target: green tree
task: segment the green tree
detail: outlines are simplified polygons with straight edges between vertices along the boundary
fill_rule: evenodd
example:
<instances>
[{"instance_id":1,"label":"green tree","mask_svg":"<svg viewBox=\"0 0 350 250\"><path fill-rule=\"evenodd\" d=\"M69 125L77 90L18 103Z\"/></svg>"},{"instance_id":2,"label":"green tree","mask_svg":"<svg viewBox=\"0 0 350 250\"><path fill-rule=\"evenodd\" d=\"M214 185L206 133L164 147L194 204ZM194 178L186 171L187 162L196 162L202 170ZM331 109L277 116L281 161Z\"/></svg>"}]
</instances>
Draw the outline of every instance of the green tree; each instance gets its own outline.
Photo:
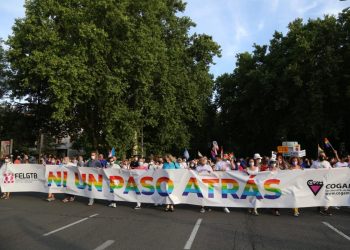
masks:
<instances>
[{"instance_id":1,"label":"green tree","mask_svg":"<svg viewBox=\"0 0 350 250\"><path fill-rule=\"evenodd\" d=\"M223 132L228 140L227 144L245 154L251 154L257 151L268 153L268 150L274 149L282 140L297 140L312 154L315 152L317 144L325 137L330 137L336 145L341 142L345 142L350 146L348 125L349 119L347 114L349 110L349 48L349 10L345 10L337 16L326 16L322 19L309 20L305 24L302 19L298 19L289 24L289 32L285 35L276 31L269 45L260 46L256 44L252 53L242 53L237 56L237 66L232 74L226 74L218 78L216 84L218 95L216 102L220 110L219 119L224 128Z\"/></svg>"},{"instance_id":2,"label":"green tree","mask_svg":"<svg viewBox=\"0 0 350 250\"><path fill-rule=\"evenodd\" d=\"M160 153L171 150L178 150L189 145L192 127L201 126L207 101L211 95L213 84L212 76L208 73L213 57L220 54L219 47L208 35L188 35L189 29L195 24L187 17L180 17L176 14L185 10L185 4L178 0L151 0L141 1L123 0L119 1L107 0L94 1L90 0L57 1L47 0L26 1L26 17L17 20L13 28L13 34L7 42L9 46L9 60L14 73L10 82L13 97L24 98L34 107L39 129L60 136L69 134L79 142L83 142L85 147L105 149L114 146L122 153L130 151L135 142L143 139L149 153Z\"/></svg>"}]
</instances>

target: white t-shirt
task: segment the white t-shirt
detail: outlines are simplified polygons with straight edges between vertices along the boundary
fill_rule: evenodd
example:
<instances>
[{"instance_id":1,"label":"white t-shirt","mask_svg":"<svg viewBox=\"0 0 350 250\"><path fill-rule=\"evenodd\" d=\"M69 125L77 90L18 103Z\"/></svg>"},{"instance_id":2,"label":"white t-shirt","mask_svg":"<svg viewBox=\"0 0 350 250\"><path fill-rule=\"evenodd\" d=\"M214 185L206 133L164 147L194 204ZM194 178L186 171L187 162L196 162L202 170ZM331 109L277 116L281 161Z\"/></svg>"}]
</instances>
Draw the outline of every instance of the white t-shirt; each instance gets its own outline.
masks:
<instances>
[{"instance_id":1,"label":"white t-shirt","mask_svg":"<svg viewBox=\"0 0 350 250\"><path fill-rule=\"evenodd\" d=\"M311 168L316 169L330 169L332 168L329 162L325 160L323 161L316 160L318 161L314 161L311 166Z\"/></svg>"},{"instance_id":2,"label":"white t-shirt","mask_svg":"<svg viewBox=\"0 0 350 250\"><path fill-rule=\"evenodd\" d=\"M348 167L348 163L346 162L338 162L333 166L337 168L340 167Z\"/></svg>"},{"instance_id":3,"label":"white t-shirt","mask_svg":"<svg viewBox=\"0 0 350 250\"><path fill-rule=\"evenodd\" d=\"M220 160L222 161L218 161L215 165L214 169L216 170L214 171L229 171L230 169L229 164L227 162Z\"/></svg>"},{"instance_id":4,"label":"white t-shirt","mask_svg":"<svg viewBox=\"0 0 350 250\"><path fill-rule=\"evenodd\" d=\"M186 162L182 162L181 161L180 166L182 169L187 169L188 167Z\"/></svg>"},{"instance_id":5,"label":"white t-shirt","mask_svg":"<svg viewBox=\"0 0 350 250\"><path fill-rule=\"evenodd\" d=\"M255 170L249 170L251 169L247 168L247 173L250 175L255 175L259 172L259 168L257 166Z\"/></svg>"},{"instance_id":6,"label":"white t-shirt","mask_svg":"<svg viewBox=\"0 0 350 250\"><path fill-rule=\"evenodd\" d=\"M209 173L213 172L212 168L207 164L205 165L199 165L196 167L196 171L199 173L206 173L210 172Z\"/></svg>"},{"instance_id":7,"label":"white t-shirt","mask_svg":"<svg viewBox=\"0 0 350 250\"><path fill-rule=\"evenodd\" d=\"M107 166L114 169L121 169L120 165L119 165L115 163L112 164L110 163L109 162Z\"/></svg>"}]
</instances>

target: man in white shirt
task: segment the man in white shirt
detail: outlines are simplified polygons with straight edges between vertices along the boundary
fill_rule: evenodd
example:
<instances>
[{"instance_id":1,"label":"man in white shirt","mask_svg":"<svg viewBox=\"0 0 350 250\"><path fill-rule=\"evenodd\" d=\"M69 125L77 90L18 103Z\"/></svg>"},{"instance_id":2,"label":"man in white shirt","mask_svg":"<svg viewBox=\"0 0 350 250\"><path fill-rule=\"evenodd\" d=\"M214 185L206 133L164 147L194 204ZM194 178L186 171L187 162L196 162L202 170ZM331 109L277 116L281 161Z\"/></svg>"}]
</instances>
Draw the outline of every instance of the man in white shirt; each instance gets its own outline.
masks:
<instances>
[{"instance_id":1,"label":"man in white shirt","mask_svg":"<svg viewBox=\"0 0 350 250\"><path fill-rule=\"evenodd\" d=\"M332 168L330 162L326 160L326 156L324 152L321 152L319 155L319 159L313 162L311 166L311 168L316 169L330 169Z\"/></svg>"},{"instance_id":2,"label":"man in white shirt","mask_svg":"<svg viewBox=\"0 0 350 250\"><path fill-rule=\"evenodd\" d=\"M319 155L319 158L316 162L315 160L311 166L312 169L330 169L332 168L330 163L326 160L326 154L323 152L322 151ZM332 215L330 211L329 212L329 207L323 207L323 209L320 208L322 207L318 207L318 211L321 213L319 214L331 216Z\"/></svg>"}]
</instances>

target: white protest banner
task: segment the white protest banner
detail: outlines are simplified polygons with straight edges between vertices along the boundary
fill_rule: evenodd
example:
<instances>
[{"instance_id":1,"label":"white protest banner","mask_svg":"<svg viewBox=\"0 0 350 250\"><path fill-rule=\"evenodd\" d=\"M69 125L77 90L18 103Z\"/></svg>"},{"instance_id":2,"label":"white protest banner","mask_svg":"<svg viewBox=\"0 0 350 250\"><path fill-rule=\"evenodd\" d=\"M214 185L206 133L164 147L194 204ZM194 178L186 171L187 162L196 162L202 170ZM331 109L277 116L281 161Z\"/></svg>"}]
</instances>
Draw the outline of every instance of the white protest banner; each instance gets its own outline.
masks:
<instances>
[{"instance_id":1,"label":"white protest banner","mask_svg":"<svg viewBox=\"0 0 350 250\"><path fill-rule=\"evenodd\" d=\"M274 172L263 172L250 176L246 173L237 171L221 172L216 172L206 175L200 175L194 171L184 169L176 170L129 170L85 168L57 166L46 166L32 164L16 165L6 165L1 170L1 188L3 192L15 192L19 191L38 192L67 193L87 197L109 200L149 203L178 204L182 203L197 205L223 207L258 207L281 208L322 206L350 206L350 168L308 170L289 170Z\"/></svg>"}]
</instances>

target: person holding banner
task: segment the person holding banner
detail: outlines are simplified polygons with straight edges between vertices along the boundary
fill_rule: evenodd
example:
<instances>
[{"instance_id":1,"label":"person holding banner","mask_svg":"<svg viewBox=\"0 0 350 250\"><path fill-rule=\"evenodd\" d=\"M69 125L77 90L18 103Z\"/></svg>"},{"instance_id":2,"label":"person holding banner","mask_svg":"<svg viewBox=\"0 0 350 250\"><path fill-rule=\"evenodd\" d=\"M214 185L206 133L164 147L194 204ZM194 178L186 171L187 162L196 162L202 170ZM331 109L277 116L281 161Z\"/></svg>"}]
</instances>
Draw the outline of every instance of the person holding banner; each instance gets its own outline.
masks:
<instances>
[{"instance_id":1,"label":"person holding banner","mask_svg":"<svg viewBox=\"0 0 350 250\"><path fill-rule=\"evenodd\" d=\"M77 166L74 163L70 161L69 157L64 157L63 162L62 160L63 165L68 167L71 166ZM66 194L66 197L61 201L65 203L69 202L73 202L75 200L75 196L70 194Z\"/></svg>"},{"instance_id":2,"label":"person holding banner","mask_svg":"<svg viewBox=\"0 0 350 250\"><path fill-rule=\"evenodd\" d=\"M207 157L201 157L199 160L199 164L197 165L196 170L197 171L199 175L204 175L211 174L213 171L212 167L208 165L208 161ZM204 206L202 206L200 210L200 213L205 213L205 211L206 211ZM211 211L211 209L206 209L209 211Z\"/></svg>"},{"instance_id":3,"label":"person holding banner","mask_svg":"<svg viewBox=\"0 0 350 250\"><path fill-rule=\"evenodd\" d=\"M216 159L216 163L214 167L214 171L230 171L231 169L230 165L227 162L223 161L220 155L217 155ZM230 211L227 207L223 207L225 208L223 209L225 213L230 213Z\"/></svg>"},{"instance_id":4,"label":"person holding banner","mask_svg":"<svg viewBox=\"0 0 350 250\"><path fill-rule=\"evenodd\" d=\"M117 169L121 169L120 165L116 164L115 161L116 157L115 156L111 156L110 158L109 156L109 160L107 166L108 168ZM116 202L114 201L110 201L110 204L107 206L111 207L116 208Z\"/></svg>"},{"instance_id":5,"label":"person holding banner","mask_svg":"<svg viewBox=\"0 0 350 250\"><path fill-rule=\"evenodd\" d=\"M179 164L173 156L169 154L166 154L164 157L165 161L163 165L163 169L180 169L180 165ZM166 204L165 212L172 211L170 212L174 212L174 205L172 204Z\"/></svg>"},{"instance_id":6,"label":"person holding banner","mask_svg":"<svg viewBox=\"0 0 350 250\"><path fill-rule=\"evenodd\" d=\"M301 164L300 163L300 159L297 157L293 157L290 159L290 163L291 165L290 170L302 170ZM299 216L299 209L297 208L293 208L293 214L296 218L297 217Z\"/></svg>"},{"instance_id":7,"label":"person holding banner","mask_svg":"<svg viewBox=\"0 0 350 250\"><path fill-rule=\"evenodd\" d=\"M5 164L6 166L6 167L10 165L12 165L12 163L9 157L7 156L5 156L4 161L4 165L3 163L2 168ZM4 200L10 199L10 192L4 192L2 196L0 198L2 199L6 199Z\"/></svg>"},{"instance_id":8,"label":"person holding banner","mask_svg":"<svg viewBox=\"0 0 350 250\"><path fill-rule=\"evenodd\" d=\"M97 153L94 151L92 152L91 153L90 160L87 161L85 165L87 167L101 168L102 166L100 161L96 159L96 157ZM89 201L88 206L92 206L94 203L94 198L89 198Z\"/></svg>"},{"instance_id":9,"label":"person holding banner","mask_svg":"<svg viewBox=\"0 0 350 250\"><path fill-rule=\"evenodd\" d=\"M255 157L257 155L254 155L255 160L252 158L251 157L248 161L248 166L246 170L246 173L249 175L256 175L259 171L259 167L255 164L259 164L260 163L259 158ZM257 208L252 208L254 209L248 209L248 212L253 215L258 216L259 214Z\"/></svg>"},{"instance_id":10,"label":"person holding banner","mask_svg":"<svg viewBox=\"0 0 350 250\"><path fill-rule=\"evenodd\" d=\"M276 173L277 171L281 171L280 170L277 165L276 158L275 154L273 157L272 156L269 162L269 171L273 172L271 173ZM273 208L272 210L274 215L276 216L280 216L280 210L277 208Z\"/></svg>"},{"instance_id":11,"label":"person holding banner","mask_svg":"<svg viewBox=\"0 0 350 250\"><path fill-rule=\"evenodd\" d=\"M48 165L56 165L56 161L54 157L53 157L49 158L49 159L48 163L45 163L44 166L46 167ZM46 200L46 201L51 202L51 201L55 201L55 197L54 194L49 192L47 197Z\"/></svg>"},{"instance_id":12,"label":"person holding banner","mask_svg":"<svg viewBox=\"0 0 350 250\"><path fill-rule=\"evenodd\" d=\"M322 150L319 154L318 160L314 161L311 166L312 169L330 169L332 168L330 163L325 159L327 159L326 155ZM332 215L330 211L329 212L329 207L324 207L322 211L321 207L318 207L318 211L321 213L319 214L331 216Z\"/></svg>"},{"instance_id":13,"label":"person holding banner","mask_svg":"<svg viewBox=\"0 0 350 250\"><path fill-rule=\"evenodd\" d=\"M334 166L335 168L344 167L348 167L348 163L346 161L346 157L342 156L341 156L339 160Z\"/></svg>"}]
</instances>

